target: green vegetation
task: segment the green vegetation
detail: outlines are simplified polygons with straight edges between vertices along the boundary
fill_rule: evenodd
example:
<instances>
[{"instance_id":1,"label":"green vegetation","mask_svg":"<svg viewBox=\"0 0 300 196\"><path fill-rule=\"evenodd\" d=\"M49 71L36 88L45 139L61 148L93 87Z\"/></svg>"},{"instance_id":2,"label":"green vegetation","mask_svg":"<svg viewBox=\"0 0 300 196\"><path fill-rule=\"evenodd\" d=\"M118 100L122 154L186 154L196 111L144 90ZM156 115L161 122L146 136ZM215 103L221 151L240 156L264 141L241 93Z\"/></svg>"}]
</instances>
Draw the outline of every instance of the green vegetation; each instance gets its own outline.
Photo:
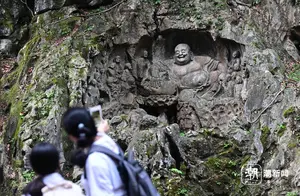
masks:
<instances>
[{"instance_id":1,"label":"green vegetation","mask_svg":"<svg viewBox=\"0 0 300 196\"><path fill-rule=\"evenodd\" d=\"M5 132L4 138L7 140L2 142L9 143L12 149L11 150L12 152L23 147L23 143L19 137L21 128L23 123L25 113L24 108L23 96L26 94L26 87L23 83L21 86L21 79L23 79L30 65L29 66L30 59L36 54L32 51L39 44L40 38L37 34L33 34L31 40L27 42L23 48L19 52L20 60L16 69L12 72L6 77L1 78L0 83L0 88L1 90L3 85L8 84L12 86L10 90L6 92L0 94L0 101L6 104L11 104L11 106L8 118L13 122L16 123L16 127L11 137L7 137ZM12 163L13 167L17 168L21 167L23 163L19 161L14 161L13 154L10 154L10 159L12 159Z\"/></svg>"},{"instance_id":2,"label":"green vegetation","mask_svg":"<svg viewBox=\"0 0 300 196\"><path fill-rule=\"evenodd\" d=\"M247 164L250 158L250 155L246 155L241 161L241 166L240 164L241 167Z\"/></svg>"},{"instance_id":3,"label":"green vegetation","mask_svg":"<svg viewBox=\"0 0 300 196\"><path fill-rule=\"evenodd\" d=\"M197 185L197 182L194 182L190 180L186 180L185 174L186 170L186 166L185 163L181 163L180 168L181 169L174 168L170 168L169 171L169 175L166 177L160 178L160 176L154 177L152 179L154 184L158 189L158 190L161 194L162 195L177 196L198 195L200 194L199 189Z\"/></svg>"},{"instance_id":4,"label":"green vegetation","mask_svg":"<svg viewBox=\"0 0 300 196\"><path fill-rule=\"evenodd\" d=\"M266 146L268 137L270 133L270 131L269 127L265 126L264 125L261 129L261 133L262 131L260 139L264 147Z\"/></svg>"},{"instance_id":5,"label":"green vegetation","mask_svg":"<svg viewBox=\"0 0 300 196\"><path fill-rule=\"evenodd\" d=\"M218 10L222 10L226 8L227 4L226 0L213 0L213 2L214 8Z\"/></svg>"},{"instance_id":6,"label":"green vegetation","mask_svg":"<svg viewBox=\"0 0 300 196\"><path fill-rule=\"evenodd\" d=\"M286 124L287 123L283 123L283 124L278 125L277 130L277 135L280 137L282 137L286 130L287 129Z\"/></svg>"},{"instance_id":7,"label":"green vegetation","mask_svg":"<svg viewBox=\"0 0 300 196\"><path fill-rule=\"evenodd\" d=\"M103 7L99 7L99 8L91 10L90 13L97 14L95 13L100 13L104 11L104 8Z\"/></svg>"},{"instance_id":8,"label":"green vegetation","mask_svg":"<svg viewBox=\"0 0 300 196\"><path fill-rule=\"evenodd\" d=\"M263 44L262 43L258 41L255 41L251 43L252 46L259 49L263 47ZM255 57L254 62L256 64L257 59Z\"/></svg>"},{"instance_id":9,"label":"green vegetation","mask_svg":"<svg viewBox=\"0 0 300 196\"><path fill-rule=\"evenodd\" d=\"M184 173L182 171L175 168L171 168L170 171L176 174L178 174L183 175Z\"/></svg>"},{"instance_id":10,"label":"green vegetation","mask_svg":"<svg viewBox=\"0 0 300 196\"><path fill-rule=\"evenodd\" d=\"M46 40L51 42L55 41L61 37L69 36L74 29L75 29L76 25L81 19L82 18L78 17L74 16L75 17L72 17L61 19L57 21L55 21L52 17L52 20L53 22L43 27L38 28L41 29L43 29L43 35L46 39ZM44 15L40 16L43 20Z\"/></svg>"},{"instance_id":11,"label":"green vegetation","mask_svg":"<svg viewBox=\"0 0 300 196\"><path fill-rule=\"evenodd\" d=\"M90 26L85 30L88 31L92 31L95 27L96 26L92 25Z\"/></svg>"},{"instance_id":12,"label":"green vegetation","mask_svg":"<svg viewBox=\"0 0 300 196\"><path fill-rule=\"evenodd\" d=\"M185 7L180 7L180 16L182 19L187 18L194 16L197 11L196 7L191 7L187 6Z\"/></svg>"},{"instance_id":13,"label":"green vegetation","mask_svg":"<svg viewBox=\"0 0 300 196\"><path fill-rule=\"evenodd\" d=\"M185 162L181 163L180 168L181 171L186 171L187 167L185 163L183 163Z\"/></svg>"},{"instance_id":14,"label":"green vegetation","mask_svg":"<svg viewBox=\"0 0 300 196\"><path fill-rule=\"evenodd\" d=\"M288 143L288 148L292 149L296 147L297 147L297 141L293 141L295 140L291 141Z\"/></svg>"},{"instance_id":15,"label":"green vegetation","mask_svg":"<svg viewBox=\"0 0 300 196\"><path fill-rule=\"evenodd\" d=\"M11 12L12 11L10 11L5 8L1 6L3 10L2 11L1 15L4 16L4 20L3 17L0 21L0 26L1 28L5 28L9 31L7 32L13 32L14 28L14 23L13 18Z\"/></svg>"},{"instance_id":16,"label":"green vegetation","mask_svg":"<svg viewBox=\"0 0 300 196\"><path fill-rule=\"evenodd\" d=\"M216 30L217 28L220 32L224 27L225 23L225 21L220 15L217 19L217 22L216 20L215 24Z\"/></svg>"},{"instance_id":17,"label":"green vegetation","mask_svg":"<svg viewBox=\"0 0 300 196\"><path fill-rule=\"evenodd\" d=\"M296 192L287 192L286 196L298 196L298 193Z\"/></svg>"},{"instance_id":18,"label":"green vegetation","mask_svg":"<svg viewBox=\"0 0 300 196\"><path fill-rule=\"evenodd\" d=\"M122 120L123 121L124 121L128 122L128 115L122 114L120 116Z\"/></svg>"},{"instance_id":19,"label":"green vegetation","mask_svg":"<svg viewBox=\"0 0 300 196\"><path fill-rule=\"evenodd\" d=\"M64 36L68 35L71 31L72 30L68 27L70 26L63 26L61 29L61 35Z\"/></svg>"},{"instance_id":20,"label":"green vegetation","mask_svg":"<svg viewBox=\"0 0 300 196\"><path fill-rule=\"evenodd\" d=\"M240 175L240 173L232 171L234 172L231 173L233 177L239 177Z\"/></svg>"},{"instance_id":21,"label":"green vegetation","mask_svg":"<svg viewBox=\"0 0 300 196\"><path fill-rule=\"evenodd\" d=\"M22 168L24 164L23 161L24 160L14 160L13 163L13 167L16 168Z\"/></svg>"},{"instance_id":22,"label":"green vegetation","mask_svg":"<svg viewBox=\"0 0 300 196\"><path fill-rule=\"evenodd\" d=\"M237 162L233 160L228 159L230 158L225 158L211 157L210 158L209 157L205 163L206 167L207 165L208 167L218 171L222 173L222 171L225 171L226 169L230 169L235 167L237 164Z\"/></svg>"},{"instance_id":23,"label":"green vegetation","mask_svg":"<svg viewBox=\"0 0 300 196\"><path fill-rule=\"evenodd\" d=\"M224 196L226 191L227 190L234 190L234 195L244 195L242 193L247 192L247 187L240 183L240 168L249 161L250 157L248 154L243 157L240 156L241 150L239 144L232 140L226 141L220 141L219 144L214 145L218 146L217 155L212 157L207 158L204 164L208 176L210 176L209 180L206 183L206 189L217 190L224 190Z\"/></svg>"},{"instance_id":24,"label":"green vegetation","mask_svg":"<svg viewBox=\"0 0 300 196\"><path fill-rule=\"evenodd\" d=\"M25 89L30 95L30 101L34 100L39 107L37 119L45 120L50 113L55 99L64 106L68 105L67 93L66 80L63 70L68 70L70 56L74 57L87 55L90 49L101 50L100 39L105 37L94 32L100 28L95 25L88 24L83 28L84 32L75 33L70 36L78 24L82 26L85 21L78 17L72 17L62 20L64 16L58 11L48 11L52 14L50 18L52 23L45 22L46 18L43 14L38 15L39 20L33 33L33 38L25 45L24 50L20 52L22 59L18 68L8 77L9 83L14 84L9 92L2 97L13 104L9 116L17 119L17 128L13 137L13 141L20 146L12 145L17 150L21 149L22 143L18 138L26 113L31 111L22 111L26 108L21 95L25 94L20 89ZM209 185L230 188L234 186L238 191L239 183L239 176L240 166L244 164L249 160L250 156L246 156L242 158L235 155L239 147L231 140L223 142L219 142L218 156L208 158L205 162L206 169L212 177L208 182ZM40 55L52 55L53 50L59 57L56 61L49 63L50 67L53 66L55 70L49 71L51 75L50 79L40 84L39 88L33 84L34 92L29 92L32 86L25 88L19 84L28 63L33 60L42 61L44 58ZM167 195L201 195L195 189L198 182L194 183L185 180L185 176L187 167L184 163L181 163L180 169L175 168L171 168L161 183L159 178L154 180L158 185L160 192L165 191L160 187L167 187L168 191ZM223 29L225 20L216 12L216 16L209 19L194 6L187 6L185 4L181 10L182 16L187 18L193 15L201 24L215 25L218 31ZM215 10L222 10L227 8L226 0L213 0ZM64 142L63 147L66 159L69 159L69 153L73 147L71 143ZM26 182L31 181L35 174L31 171L25 171L21 173ZM261 139L265 144L270 132L269 127L263 127ZM152 156L157 150L158 146L154 145L150 145L146 152L148 156ZM22 160L16 159L14 162L14 168L21 168L24 164ZM214 130L204 130L204 136L209 137L215 135ZM82 79L86 74L86 68L78 69L78 74ZM47 138L39 136L33 139L32 145ZM57 42L61 37L73 36L72 40ZM80 54L71 55L70 46L75 51L80 49ZM162 0L151 0L152 4L159 5ZM122 120L127 121L127 115L121 115ZM63 134L63 141L68 138L64 131ZM181 131L180 136L185 138L185 133ZM95 12L101 12L104 8L100 8ZM33 62L32 65L39 65L40 63ZM37 78L35 78L37 82L41 81ZM60 97L64 93L66 97ZM57 45L52 47L53 42ZM73 99L80 95L76 94ZM62 53L67 55L59 56ZM71 82L72 78L67 81ZM20 95L19 99L15 98ZM43 43L39 42L43 39Z\"/></svg>"},{"instance_id":25,"label":"green vegetation","mask_svg":"<svg viewBox=\"0 0 300 196\"><path fill-rule=\"evenodd\" d=\"M292 69L290 73L288 74L288 78L294 80L298 82L300 81L300 64L294 64L292 67Z\"/></svg>"},{"instance_id":26,"label":"green vegetation","mask_svg":"<svg viewBox=\"0 0 300 196\"><path fill-rule=\"evenodd\" d=\"M153 0L154 4L156 5L160 5L161 4L161 0Z\"/></svg>"},{"instance_id":27,"label":"green vegetation","mask_svg":"<svg viewBox=\"0 0 300 196\"><path fill-rule=\"evenodd\" d=\"M168 192L167 193L166 195L178 196L183 195L187 195L188 191L188 187L187 185L182 178L178 177L171 177L173 178L169 178L166 183Z\"/></svg>"},{"instance_id":28,"label":"green vegetation","mask_svg":"<svg viewBox=\"0 0 300 196\"><path fill-rule=\"evenodd\" d=\"M218 155L221 156L228 156L234 153L234 150L235 152L238 148L238 147L233 141L229 140L227 141L223 142L225 143L221 142L219 149L219 151Z\"/></svg>"},{"instance_id":29,"label":"green vegetation","mask_svg":"<svg viewBox=\"0 0 300 196\"><path fill-rule=\"evenodd\" d=\"M233 146L233 143L230 141L225 141L224 144L224 149L227 149Z\"/></svg>"},{"instance_id":30,"label":"green vegetation","mask_svg":"<svg viewBox=\"0 0 300 196\"><path fill-rule=\"evenodd\" d=\"M185 188L180 188L178 191L178 195L183 195L184 196L188 195L188 190Z\"/></svg>"},{"instance_id":31,"label":"green vegetation","mask_svg":"<svg viewBox=\"0 0 300 196\"><path fill-rule=\"evenodd\" d=\"M75 45L68 39L61 39L62 37L71 36L75 36L74 30L80 21L81 17L69 17L61 10L57 11L50 11L34 17L30 26L29 40L19 52L18 64L15 63L13 71L6 76L0 79L0 89L3 89L3 85L8 85L11 87L9 91L1 92L0 97L1 102L5 105L11 104L8 120L11 124L11 128L16 128L8 133L4 133L1 139L3 143L10 144L10 152L17 152L15 153L10 153L8 158L16 174L16 178L6 185L12 187L18 187L23 186L14 181L29 183L35 175L32 171L20 171L24 164L21 158L21 150L24 144L20 134L25 131L29 131L29 123L32 132L35 131L35 137L31 136L32 142L30 143L31 147L37 143L47 139L43 133L38 130L44 127L49 123L47 117L50 115L61 115L58 111L61 107L68 106L69 102L69 98L67 86L67 78L71 82L80 78L85 77L88 68L72 69L76 63L83 65L84 60L77 51L81 50L83 45L87 52L92 44L94 48L99 49L97 40L100 35L83 35L87 39L77 38L81 43L81 45ZM73 143L63 142L66 159L70 153L69 153L73 147ZM34 70L31 76L28 71L29 68ZM75 91L73 98L79 95ZM66 136L64 136L65 141L68 141ZM75 50L70 51L71 47ZM31 79L26 82L25 79ZM35 114L28 118L33 113ZM52 107L55 105L59 107Z\"/></svg>"},{"instance_id":32,"label":"green vegetation","mask_svg":"<svg viewBox=\"0 0 300 196\"><path fill-rule=\"evenodd\" d=\"M261 3L261 0L253 0L252 3L253 6L257 5Z\"/></svg>"},{"instance_id":33,"label":"green vegetation","mask_svg":"<svg viewBox=\"0 0 300 196\"><path fill-rule=\"evenodd\" d=\"M292 114L295 113L295 107L293 106L291 107L290 107L286 110L284 111L283 116L286 118Z\"/></svg>"},{"instance_id":34,"label":"green vegetation","mask_svg":"<svg viewBox=\"0 0 300 196\"><path fill-rule=\"evenodd\" d=\"M52 78L52 82L55 86L56 85L61 88L66 86L66 82L65 78L61 77L56 77L58 78Z\"/></svg>"},{"instance_id":35,"label":"green vegetation","mask_svg":"<svg viewBox=\"0 0 300 196\"><path fill-rule=\"evenodd\" d=\"M214 129L204 129L203 131L203 135L206 137L214 136L216 133Z\"/></svg>"},{"instance_id":36,"label":"green vegetation","mask_svg":"<svg viewBox=\"0 0 300 196\"><path fill-rule=\"evenodd\" d=\"M225 0L212 0L210 3L209 1L205 2L201 2L200 6L197 6L197 3L188 1L178 0L179 1L172 0L172 3L170 3L170 10L174 10L179 15L182 20L185 20L193 22L198 26L198 28L204 29L207 28L213 28L220 31L224 28L225 22L223 11L224 13L228 8L227 1Z\"/></svg>"},{"instance_id":37,"label":"green vegetation","mask_svg":"<svg viewBox=\"0 0 300 196\"><path fill-rule=\"evenodd\" d=\"M25 181L25 183L28 183L33 180L33 179L35 175L35 173L34 172L29 170L26 170L22 172L22 175Z\"/></svg>"}]
</instances>

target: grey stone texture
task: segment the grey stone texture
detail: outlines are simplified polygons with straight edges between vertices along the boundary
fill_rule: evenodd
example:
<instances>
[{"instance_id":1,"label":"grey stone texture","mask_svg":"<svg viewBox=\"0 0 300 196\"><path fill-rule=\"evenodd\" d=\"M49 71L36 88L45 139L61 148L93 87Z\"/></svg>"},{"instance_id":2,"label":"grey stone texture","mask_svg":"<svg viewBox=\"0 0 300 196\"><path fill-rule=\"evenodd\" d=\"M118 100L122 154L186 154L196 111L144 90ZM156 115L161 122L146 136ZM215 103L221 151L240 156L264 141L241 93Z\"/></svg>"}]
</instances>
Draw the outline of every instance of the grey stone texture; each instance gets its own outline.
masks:
<instances>
[{"instance_id":1,"label":"grey stone texture","mask_svg":"<svg viewBox=\"0 0 300 196\"><path fill-rule=\"evenodd\" d=\"M8 166L4 170L4 179L21 182L18 188L27 182L22 174L30 168L28 154L35 143L42 141L53 142L60 149L62 170L68 174L73 173L73 178L78 180L79 170L72 171L69 166L70 153L74 146L70 144L61 127L61 115L69 106L83 106L88 107L102 104L104 117L110 119L110 134L124 150L135 149L136 157L149 173L162 195L286 195L298 191L300 184L299 157L300 101L299 97L300 77L299 57L300 29L298 25L300 8L289 1L222 1L148 1L130 0L116 2L86 1L83 7L96 8L83 11L78 3L69 1L39 1L34 3L34 11L36 15L30 24L30 35L25 45L20 46L13 31L24 26L8 25L0 30L1 40L11 40L0 44L0 52L10 53L10 43L20 47L16 60L17 69L4 74L0 84L1 90L1 114L6 117L1 136L4 145L1 163ZM289 177L274 178L264 178L261 186L242 185L240 178L241 167L248 164L260 164L264 170L289 170Z\"/></svg>"}]
</instances>

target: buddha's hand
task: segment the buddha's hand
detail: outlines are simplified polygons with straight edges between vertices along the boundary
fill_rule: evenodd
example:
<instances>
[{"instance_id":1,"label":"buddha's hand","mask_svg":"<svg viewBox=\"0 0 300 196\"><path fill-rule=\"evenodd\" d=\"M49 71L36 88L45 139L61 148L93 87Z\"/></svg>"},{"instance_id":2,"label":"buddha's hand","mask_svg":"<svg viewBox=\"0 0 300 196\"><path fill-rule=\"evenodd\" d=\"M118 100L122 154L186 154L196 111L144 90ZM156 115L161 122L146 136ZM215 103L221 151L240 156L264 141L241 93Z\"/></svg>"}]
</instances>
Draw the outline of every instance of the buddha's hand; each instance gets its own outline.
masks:
<instances>
[{"instance_id":1,"label":"buddha's hand","mask_svg":"<svg viewBox=\"0 0 300 196\"><path fill-rule=\"evenodd\" d=\"M192 79L192 82L194 86L201 87L205 87L205 86L209 85L209 77L207 73L203 72L199 74L194 76Z\"/></svg>"},{"instance_id":2,"label":"buddha's hand","mask_svg":"<svg viewBox=\"0 0 300 196\"><path fill-rule=\"evenodd\" d=\"M109 129L109 125L107 120L103 120L101 121L100 121L97 127L97 131L100 132L107 132Z\"/></svg>"}]
</instances>

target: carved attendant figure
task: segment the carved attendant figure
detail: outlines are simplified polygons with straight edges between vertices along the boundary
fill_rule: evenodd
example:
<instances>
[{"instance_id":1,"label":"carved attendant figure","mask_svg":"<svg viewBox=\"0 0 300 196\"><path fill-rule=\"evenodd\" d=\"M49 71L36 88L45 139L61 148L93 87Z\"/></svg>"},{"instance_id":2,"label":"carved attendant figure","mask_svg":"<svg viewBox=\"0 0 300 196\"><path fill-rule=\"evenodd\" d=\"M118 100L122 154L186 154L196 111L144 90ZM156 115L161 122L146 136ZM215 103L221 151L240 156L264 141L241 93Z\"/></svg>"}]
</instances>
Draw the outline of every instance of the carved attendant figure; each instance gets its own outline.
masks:
<instances>
[{"instance_id":1,"label":"carved attendant figure","mask_svg":"<svg viewBox=\"0 0 300 196\"><path fill-rule=\"evenodd\" d=\"M233 79L232 81L232 76L229 74L227 74L226 77L226 84L225 88L226 94L228 97L233 97L234 95L234 84L235 86Z\"/></svg>"},{"instance_id":2,"label":"carved attendant figure","mask_svg":"<svg viewBox=\"0 0 300 196\"><path fill-rule=\"evenodd\" d=\"M231 68L235 71L240 71L241 60L240 57L241 55L239 51L234 51L236 52L233 52L232 56L233 60L232 61Z\"/></svg>"},{"instance_id":3,"label":"carved attendant figure","mask_svg":"<svg viewBox=\"0 0 300 196\"><path fill-rule=\"evenodd\" d=\"M116 76L116 72L115 70L116 66L115 65L117 64L113 63L111 64L110 64L107 70L107 80L108 86L109 86L113 85L111 84L117 81L115 77Z\"/></svg>"},{"instance_id":4,"label":"carved attendant figure","mask_svg":"<svg viewBox=\"0 0 300 196\"><path fill-rule=\"evenodd\" d=\"M133 70L133 74L135 78L139 81L141 81L144 79L142 78L147 78L149 65L150 64L148 58L148 51L144 50L143 55L142 57L138 59L136 63L134 65Z\"/></svg>"},{"instance_id":5,"label":"carved attendant figure","mask_svg":"<svg viewBox=\"0 0 300 196\"><path fill-rule=\"evenodd\" d=\"M107 84L110 88L111 89L111 93L110 97L117 97L118 93L119 93L121 88L119 84L118 83L119 80L117 79L121 78L120 71L118 70L122 69L120 65L120 56L116 56L113 63L108 67L107 74Z\"/></svg>"},{"instance_id":6,"label":"carved attendant figure","mask_svg":"<svg viewBox=\"0 0 300 196\"><path fill-rule=\"evenodd\" d=\"M123 72L124 67L122 66L121 61L121 57L120 56L116 56L115 61L116 66L114 67L116 67L116 71L118 75L118 78L121 78L121 75Z\"/></svg>"},{"instance_id":7,"label":"carved attendant figure","mask_svg":"<svg viewBox=\"0 0 300 196\"><path fill-rule=\"evenodd\" d=\"M134 78L131 73L132 68L130 63L126 63L125 65L125 69L122 75L121 80L123 82L122 85L122 91L128 91L133 88L134 88L135 82Z\"/></svg>"}]
</instances>

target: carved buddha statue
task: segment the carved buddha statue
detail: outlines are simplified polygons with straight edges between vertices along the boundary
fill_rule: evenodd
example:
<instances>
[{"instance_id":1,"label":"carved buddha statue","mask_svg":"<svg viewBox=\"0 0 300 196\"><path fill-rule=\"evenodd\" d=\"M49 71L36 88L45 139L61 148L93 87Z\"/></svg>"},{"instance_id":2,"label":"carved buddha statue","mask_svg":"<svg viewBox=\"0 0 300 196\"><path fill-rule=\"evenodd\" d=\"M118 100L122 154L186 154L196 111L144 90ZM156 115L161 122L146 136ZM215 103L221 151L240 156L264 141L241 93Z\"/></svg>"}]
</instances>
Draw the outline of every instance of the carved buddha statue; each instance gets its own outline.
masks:
<instances>
[{"instance_id":1,"label":"carved buddha statue","mask_svg":"<svg viewBox=\"0 0 300 196\"><path fill-rule=\"evenodd\" d=\"M213 83L218 81L218 77L222 68L219 62L215 60L208 56L196 56L195 58L190 48L187 44L178 44L175 48L175 61L172 67L173 76L174 74L180 82L180 88L203 88L209 86Z\"/></svg>"},{"instance_id":2,"label":"carved buddha statue","mask_svg":"<svg viewBox=\"0 0 300 196\"><path fill-rule=\"evenodd\" d=\"M175 56L174 54L175 61L172 67L172 72L176 79L178 79L179 87L182 88L191 88L195 87L200 86L202 82L207 80L208 76L206 76L207 74L201 72L202 68L200 64L198 62L194 61L193 53L191 52L190 47L186 44L180 44L175 47Z\"/></svg>"},{"instance_id":3,"label":"carved buddha statue","mask_svg":"<svg viewBox=\"0 0 300 196\"><path fill-rule=\"evenodd\" d=\"M219 62L220 61L215 60L208 56L194 56L190 48L187 44L178 44L175 48L175 54L174 56L175 60L171 68L173 76L177 82L178 89L198 89L197 93L201 91L200 96L204 96L210 98L218 94L221 88L221 84L219 78L221 73L226 73L226 67Z\"/></svg>"}]
</instances>

